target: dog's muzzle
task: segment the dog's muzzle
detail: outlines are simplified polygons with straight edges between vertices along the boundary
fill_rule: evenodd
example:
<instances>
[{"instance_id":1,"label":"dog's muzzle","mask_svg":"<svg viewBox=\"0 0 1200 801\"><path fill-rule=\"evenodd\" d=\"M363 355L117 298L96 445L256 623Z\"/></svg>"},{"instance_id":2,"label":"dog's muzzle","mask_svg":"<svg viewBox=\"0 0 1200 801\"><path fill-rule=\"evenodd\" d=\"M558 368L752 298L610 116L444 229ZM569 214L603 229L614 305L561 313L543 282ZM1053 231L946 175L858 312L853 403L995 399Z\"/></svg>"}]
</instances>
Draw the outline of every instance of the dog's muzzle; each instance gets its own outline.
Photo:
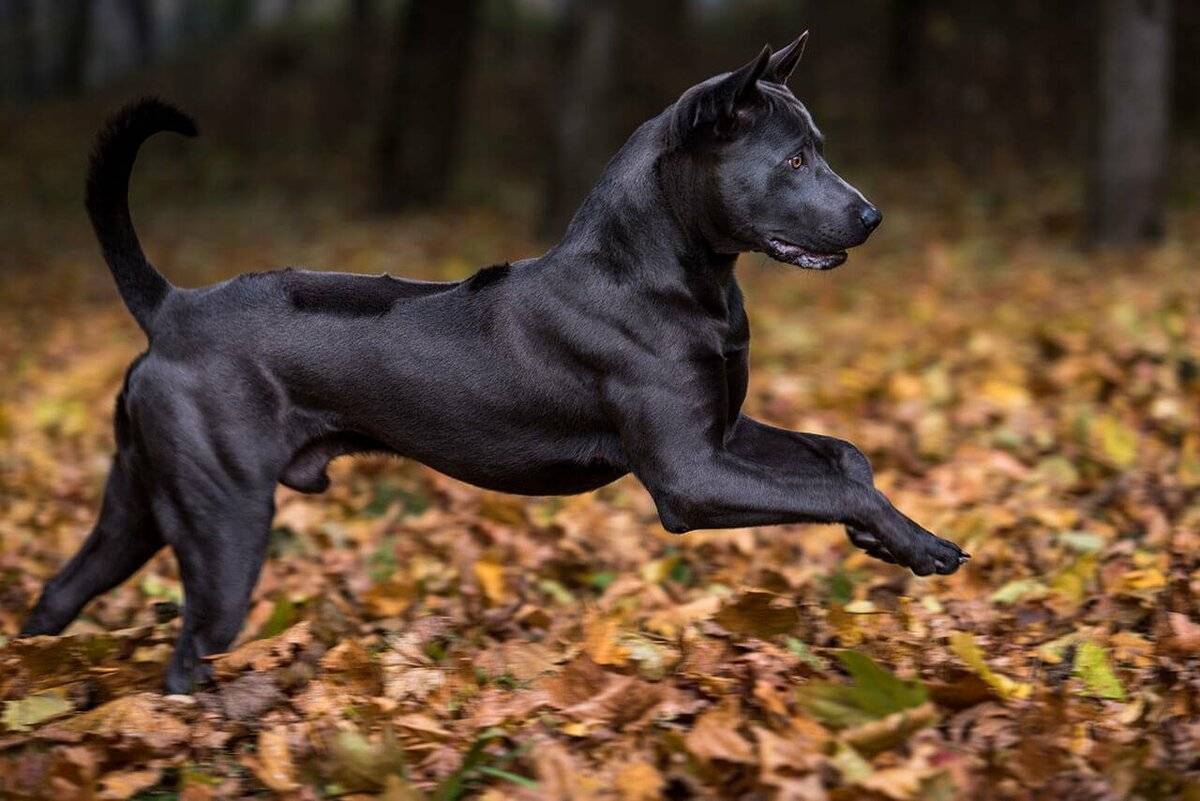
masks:
<instances>
[{"instance_id":1,"label":"dog's muzzle","mask_svg":"<svg viewBox=\"0 0 1200 801\"><path fill-rule=\"evenodd\" d=\"M777 238L769 238L763 251L770 257L778 261L807 269L820 270L830 270L845 262L848 254L844 251L839 251L823 253Z\"/></svg>"}]
</instances>

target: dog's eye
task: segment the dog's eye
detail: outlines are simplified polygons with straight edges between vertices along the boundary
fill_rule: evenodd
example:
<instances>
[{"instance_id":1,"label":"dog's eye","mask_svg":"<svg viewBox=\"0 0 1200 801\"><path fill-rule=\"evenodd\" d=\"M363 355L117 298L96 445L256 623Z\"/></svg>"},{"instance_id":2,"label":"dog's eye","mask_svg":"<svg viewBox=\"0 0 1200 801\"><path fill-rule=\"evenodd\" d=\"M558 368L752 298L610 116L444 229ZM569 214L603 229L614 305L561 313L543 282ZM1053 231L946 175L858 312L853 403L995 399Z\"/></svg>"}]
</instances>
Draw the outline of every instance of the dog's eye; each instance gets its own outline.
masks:
<instances>
[{"instance_id":1,"label":"dog's eye","mask_svg":"<svg viewBox=\"0 0 1200 801\"><path fill-rule=\"evenodd\" d=\"M801 169L805 164L805 159L803 154L798 154L789 158L787 164L794 169Z\"/></svg>"}]
</instances>

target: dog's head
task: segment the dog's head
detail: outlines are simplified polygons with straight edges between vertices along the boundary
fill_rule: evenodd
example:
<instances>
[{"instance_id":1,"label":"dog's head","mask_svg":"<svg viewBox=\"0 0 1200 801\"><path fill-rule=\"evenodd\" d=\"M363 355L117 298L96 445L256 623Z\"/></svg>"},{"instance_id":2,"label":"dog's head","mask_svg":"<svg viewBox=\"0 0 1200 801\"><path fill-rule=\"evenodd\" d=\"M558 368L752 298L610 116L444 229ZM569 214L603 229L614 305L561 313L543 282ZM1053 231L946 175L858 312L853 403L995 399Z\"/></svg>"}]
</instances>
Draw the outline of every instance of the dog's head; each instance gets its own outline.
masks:
<instances>
[{"instance_id":1,"label":"dog's head","mask_svg":"<svg viewBox=\"0 0 1200 801\"><path fill-rule=\"evenodd\" d=\"M823 139L806 108L786 85L803 51L808 32L774 55L768 46L753 61L732 72L717 76L687 90L672 108L670 136L675 157L670 169L684 173L681 184L700 196L707 237L719 252L760 251L784 263L811 269L829 270L846 261L846 249L863 243L882 220L882 214L853 187L832 170L823 156Z\"/></svg>"}]
</instances>

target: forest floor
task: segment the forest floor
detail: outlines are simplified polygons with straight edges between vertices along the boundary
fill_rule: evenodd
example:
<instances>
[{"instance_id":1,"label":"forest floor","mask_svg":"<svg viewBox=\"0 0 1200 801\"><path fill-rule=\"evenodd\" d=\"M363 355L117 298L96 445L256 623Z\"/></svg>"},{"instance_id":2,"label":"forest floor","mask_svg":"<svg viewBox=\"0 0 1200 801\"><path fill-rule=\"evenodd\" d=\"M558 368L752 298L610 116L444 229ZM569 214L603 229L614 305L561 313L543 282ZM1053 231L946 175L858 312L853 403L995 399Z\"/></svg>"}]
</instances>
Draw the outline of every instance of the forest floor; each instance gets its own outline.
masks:
<instances>
[{"instance_id":1,"label":"forest floor","mask_svg":"<svg viewBox=\"0 0 1200 801\"><path fill-rule=\"evenodd\" d=\"M191 698L158 694L183 600L174 560L164 552L136 577L93 603L63 637L11 640L42 584L79 545L94 517L112 446L110 415L125 367L145 342L118 302L78 215L68 231L21 228L0 301L0 798L205 799L243 796L540 799L1200 799L1200 319L1196 291L1200 218L1179 216L1164 247L1137 256L1090 258L1020 222L944 228L891 212L880 236L832 274L801 273L746 256L739 266L754 329L749 411L776 424L849 438L873 459L882 489L909 515L974 555L954 577L919 578L859 554L838 527L790 526L668 535L647 494L632 478L576 498L524 499L476 490L413 464L375 458L338 461L332 489L318 497L280 490L269 559L237 647L215 660L217 684ZM386 222L354 221L251 196L205 210L149 209L141 231L153 258L179 282L290 263L443 278L536 251L506 222L472 212Z\"/></svg>"}]
</instances>

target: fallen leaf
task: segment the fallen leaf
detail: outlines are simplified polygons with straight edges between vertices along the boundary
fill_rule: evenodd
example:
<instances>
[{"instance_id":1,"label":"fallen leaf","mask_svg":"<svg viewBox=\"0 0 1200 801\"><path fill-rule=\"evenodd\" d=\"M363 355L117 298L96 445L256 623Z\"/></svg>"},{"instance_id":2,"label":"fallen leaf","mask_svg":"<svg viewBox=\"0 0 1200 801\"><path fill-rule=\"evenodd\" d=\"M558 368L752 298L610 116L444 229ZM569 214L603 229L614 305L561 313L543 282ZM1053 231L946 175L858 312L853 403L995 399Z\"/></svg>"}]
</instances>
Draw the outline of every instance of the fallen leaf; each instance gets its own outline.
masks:
<instances>
[{"instance_id":1,"label":"fallen leaf","mask_svg":"<svg viewBox=\"0 0 1200 801\"><path fill-rule=\"evenodd\" d=\"M799 688L797 694L801 704L809 714L833 728L844 728L858 726L904 710L920 706L928 698L928 690L918 681L904 681L879 666L867 655L852 651L844 650L837 653L838 660L851 676L853 684L847 685L836 682L811 681Z\"/></svg>"},{"instance_id":2,"label":"fallen leaf","mask_svg":"<svg viewBox=\"0 0 1200 801\"><path fill-rule=\"evenodd\" d=\"M1085 683L1089 694L1102 698L1114 700L1125 700L1124 688L1113 671L1105 649L1093 641L1089 640L1080 644L1075 656L1074 673Z\"/></svg>"},{"instance_id":3,"label":"fallen leaf","mask_svg":"<svg viewBox=\"0 0 1200 801\"><path fill-rule=\"evenodd\" d=\"M620 642L619 619L612 616L595 616L585 623L583 650L597 665L625 665L629 660L629 652Z\"/></svg>"},{"instance_id":4,"label":"fallen leaf","mask_svg":"<svg viewBox=\"0 0 1200 801\"><path fill-rule=\"evenodd\" d=\"M785 602L777 594L761 591L747 591L724 603L713 619L718 625L735 634L765 638L780 634L792 632L799 623L799 614L795 607Z\"/></svg>"},{"instance_id":5,"label":"fallen leaf","mask_svg":"<svg viewBox=\"0 0 1200 801\"><path fill-rule=\"evenodd\" d=\"M935 707L928 702L917 707L893 713L881 719L864 723L843 731L839 737L863 754L869 756L894 748L903 743L914 733L936 722L938 717Z\"/></svg>"},{"instance_id":6,"label":"fallen leaf","mask_svg":"<svg viewBox=\"0 0 1200 801\"><path fill-rule=\"evenodd\" d=\"M98 782L100 790L97 797L103 801L119 801L132 798L140 793L153 787L161 781L163 773L161 768L146 768L144 769L120 770L108 773L101 777Z\"/></svg>"},{"instance_id":7,"label":"fallen leaf","mask_svg":"<svg viewBox=\"0 0 1200 801\"><path fill-rule=\"evenodd\" d=\"M651 763L644 761L636 761L620 766L616 771L615 786L622 801L656 801L661 798L665 782L658 770Z\"/></svg>"},{"instance_id":8,"label":"fallen leaf","mask_svg":"<svg viewBox=\"0 0 1200 801\"><path fill-rule=\"evenodd\" d=\"M42 723L70 712L74 708L65 688L54 688L44 692L5 702L3 713L0 720L8 731L27 731Z\"/></svg>"},{"instance_id":9,"label":"fallen leaf","mask_svg":"<svg viewBox=\"0 0 1200 801\"><path fill-rule=\"evenodd\" d=\"M1032 691L1032 686L1026 683L1019 682L996 672L987 664L982 651L970 632L952 632L950 636L951 649L967 667L974 672L997 692L1005 700L1021 700L1029 697Z\"/></svg>"},{"instance_id":10,"label":"fallen leaf","mask_svg":"<svg viewBox=\"0 0 1200 801\"><path fill-rule=\"evenodd\" d=\"M700 759L749 764L756 762L753 745L738 732L739 716L733 708L720 707L709 711L700 716L684 739L688 751Z\"/></svg>"},{"instance_id":11,"label":"fallen leaf","mask_svg":"<svg viewBox=\"0 0 1200 801\"><path fill-rule=\"evenodd\" d=\"M301 786L296 780L296 768L292 760L289 748L287 731L282 728L270 728L260 731L257 742L257 750L255 755L245 757L245 763L262 783L275 792L286 792L297 789Z\"/></svg>"},{"instance_id":12,"label":"fallen leaf","mask_svg":"<svg viewBox=\"0 0 1200 801\"><path fill-rule=\"evenodd\" d=\"M476 577L487 599L494 605L502 605L509 602L504 575L504 566L497 562L489 560L479 560L474 563L473 568Z\"/></svg>"}]
</instances>

